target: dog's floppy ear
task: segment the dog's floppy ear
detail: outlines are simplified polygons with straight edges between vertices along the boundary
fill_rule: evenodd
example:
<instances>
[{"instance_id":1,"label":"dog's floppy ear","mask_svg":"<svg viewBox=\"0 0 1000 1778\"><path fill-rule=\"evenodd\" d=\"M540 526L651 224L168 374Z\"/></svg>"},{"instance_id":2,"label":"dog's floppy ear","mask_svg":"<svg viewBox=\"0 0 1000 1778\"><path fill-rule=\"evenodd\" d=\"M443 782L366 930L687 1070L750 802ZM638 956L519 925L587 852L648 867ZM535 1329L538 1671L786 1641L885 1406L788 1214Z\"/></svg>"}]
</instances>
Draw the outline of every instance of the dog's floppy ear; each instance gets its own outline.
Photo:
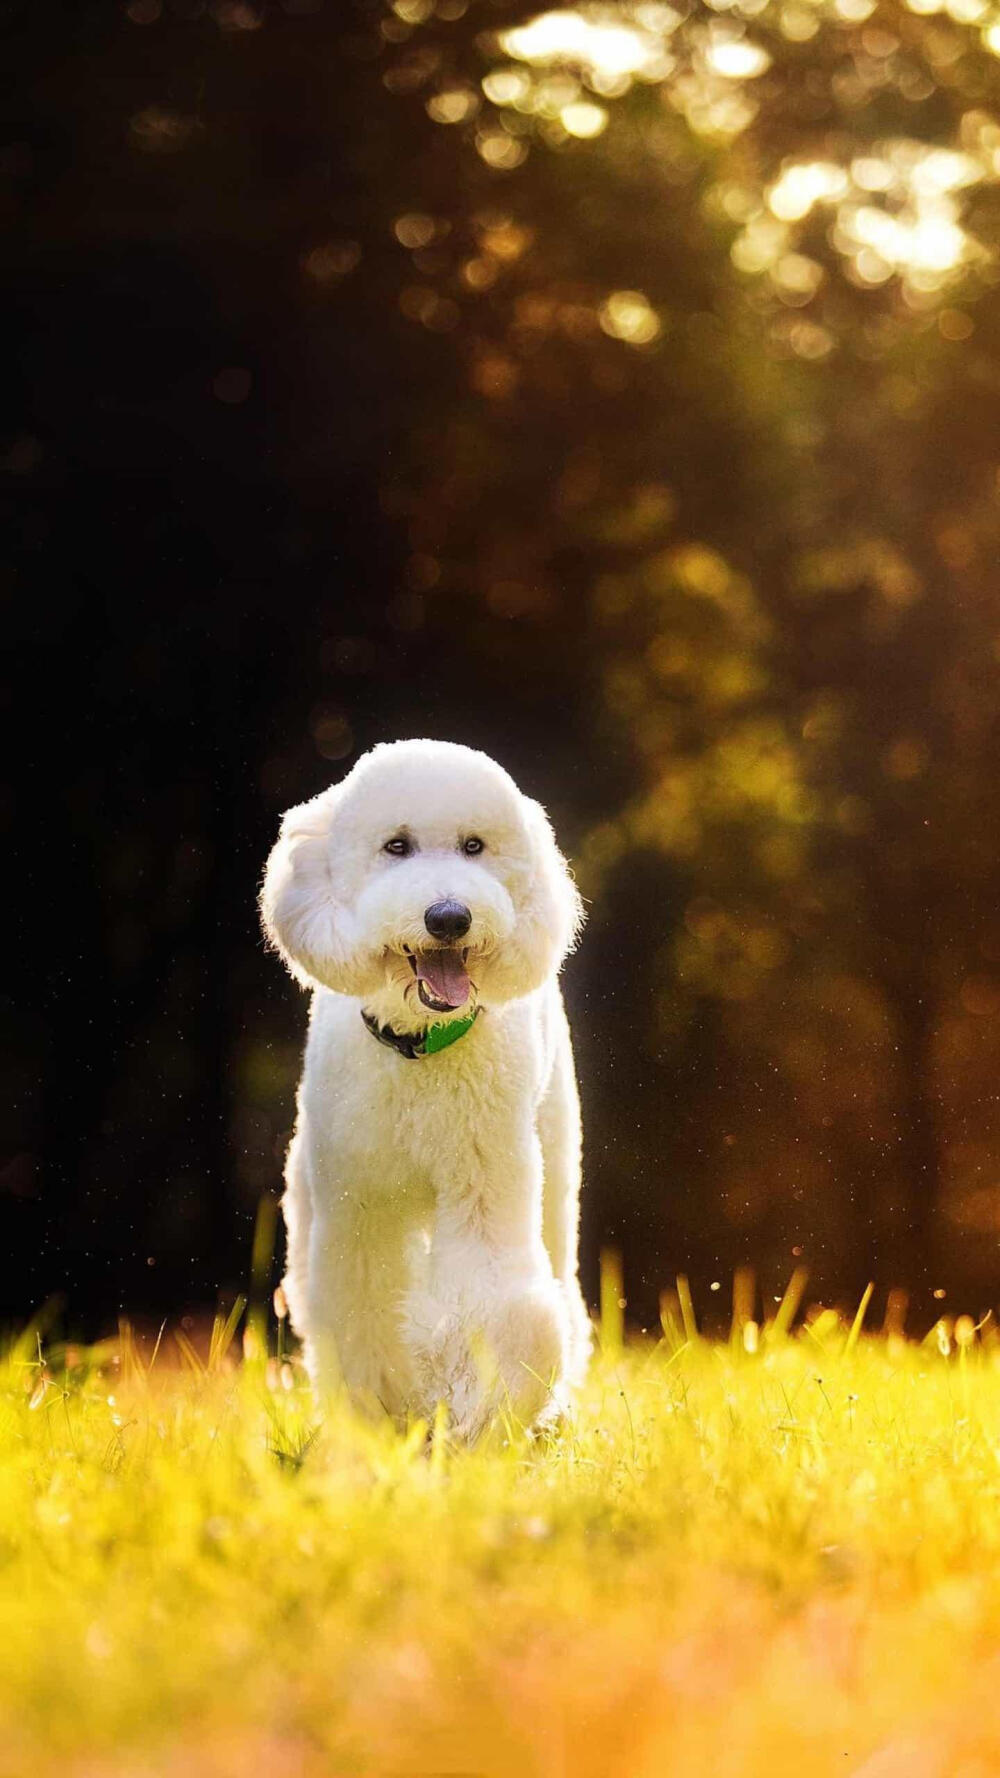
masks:
<instances>
[{"instance_id":1,"label":"dog's floppy ear","mask_svg":"<svg viewBox=\"0 0 1000 1778\"><path fill-rule=\"evenodd\" d=\"M572 949L583 921L583 904L557 844L547 814L540 804L523 797L521 807L530 847L514 891L516 921L512 936L489 962L489 992L499 1000L515 999L535 991L557 972L567 953Z\"/></svg>"},{"instance_id":2,"label":"dog's floppy ear","mask_svg":"<svg viewBox=\"0 0 1000 1778\"><path fill-rule=\"evenodd\" d=\"M336 786L289 810L283 818L279 837L268 859L260 899L261 918L268 941L279 952L294 977L307 988L323 985L335 988L345 954L343 927L344 910L338 908L330 867L330 836L342 788Z\"/></svg>"},{"instance_id":3,"label":"dog's floppy ear","mask_svg":"<svg viewBox=\"0 0 1000 1778\"><path fill-rule=\"evenodd\" d=\"M545 932L555 954L555 968L574 947L585 919L583 903L567 864L559 848L548 816L542 805L526 798L528 826L531 832L535 857L533 893L536 919Z\"/></svg>"}]
</instances>

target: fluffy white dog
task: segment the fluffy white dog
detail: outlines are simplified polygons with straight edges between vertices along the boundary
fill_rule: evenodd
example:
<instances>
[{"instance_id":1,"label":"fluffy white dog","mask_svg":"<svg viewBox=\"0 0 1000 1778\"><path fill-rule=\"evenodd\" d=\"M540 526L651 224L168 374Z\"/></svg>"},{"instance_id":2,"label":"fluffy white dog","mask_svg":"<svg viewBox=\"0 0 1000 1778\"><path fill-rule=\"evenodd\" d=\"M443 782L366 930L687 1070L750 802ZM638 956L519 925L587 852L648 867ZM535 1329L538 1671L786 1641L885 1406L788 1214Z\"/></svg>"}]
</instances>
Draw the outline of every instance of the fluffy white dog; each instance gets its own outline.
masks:
<instances>
[{"instance_id":1,"label":"fluffy white dog","mask_svg":"<svg viewBox=\"0 0 1000 1778\"><path fill-rule=\"evenodd\" d=\"M322 1392L344 1382L354 1397L400 1417L431 1414L444 1401L455 1434L472 1439L506 1406L527 1426L558 1410L587 1365L591 1332L577 1277L580 1127L571 1042L556 974L582 923L580 901L542 808L522 795L506 772L486 755L458 745L417 739L376 747L341 782L288 813L267 866L261 905L265 931L298 980L314 991L296 1127L286 1164L287 1300L312 1379Z\"/></svg>"}]
</instances>

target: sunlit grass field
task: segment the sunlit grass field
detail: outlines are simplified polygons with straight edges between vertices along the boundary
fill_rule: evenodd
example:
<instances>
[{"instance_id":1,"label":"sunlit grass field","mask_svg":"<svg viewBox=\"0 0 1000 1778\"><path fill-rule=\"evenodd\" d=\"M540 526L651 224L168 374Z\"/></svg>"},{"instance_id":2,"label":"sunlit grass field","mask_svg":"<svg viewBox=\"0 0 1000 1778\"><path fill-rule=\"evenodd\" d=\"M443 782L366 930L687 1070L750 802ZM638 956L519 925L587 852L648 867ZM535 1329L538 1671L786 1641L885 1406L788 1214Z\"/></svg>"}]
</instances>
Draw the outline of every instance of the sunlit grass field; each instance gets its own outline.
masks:
<instances>
[{"instance_id":1,"label":"sunlit grass field","mask_svg":"<svg viewBox=\"0 0 1000 1778\"><path fill-rule=\"evenodd\" d=\"M1000 1347L969 1321L942 1324L924 1344L861 1333L827 1312L796 1331L738 1323L731 1341L700 1341L683 1298L662 1339L621 1343L613 1290L606 1293L602 1346L574 1423L532 1444L510 1426L470 1453L416 1427L405 1438L334 1409L320 1425L296 1367L218 1328L210 1352L165 1335L155 1355L128 1338L93 1352L47 1353L30 1333L7 1356L0 1395L0 1773L20 1778L254 1774L254 1778L514 1773L559 1778L725 1778L729 1774L863 1774L865 1778L986 1778L1000 1771Z\"/></svg>"}]
</instances>

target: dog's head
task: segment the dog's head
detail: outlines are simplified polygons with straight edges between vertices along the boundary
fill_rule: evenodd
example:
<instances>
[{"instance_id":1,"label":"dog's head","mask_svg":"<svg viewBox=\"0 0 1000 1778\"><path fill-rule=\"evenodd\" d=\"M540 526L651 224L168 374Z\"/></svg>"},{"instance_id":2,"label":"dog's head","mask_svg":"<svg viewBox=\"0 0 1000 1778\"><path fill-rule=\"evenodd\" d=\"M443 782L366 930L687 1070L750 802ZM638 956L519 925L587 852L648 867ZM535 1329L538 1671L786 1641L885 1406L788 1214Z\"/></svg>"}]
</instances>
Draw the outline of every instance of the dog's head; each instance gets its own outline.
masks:
<instances>
[{"instance_id":1,"label":"dog's head","mask_svg":"<svg viewBox=\"0 0 1000 1778\"><path fill-rule=\"evenodd\" d=\"M502 768L482 753L450 743L415 740L379 746L361 758L344 781L288 812L266 870L261 906L265 932L299 981L363 1000L387 1023L413 1030L434 1017L462 1016L478 1004L502 1003L531 993L555 972L573 943L582 918L581 903L542 807L523 796Z\"/></svg>"}]
</instances>

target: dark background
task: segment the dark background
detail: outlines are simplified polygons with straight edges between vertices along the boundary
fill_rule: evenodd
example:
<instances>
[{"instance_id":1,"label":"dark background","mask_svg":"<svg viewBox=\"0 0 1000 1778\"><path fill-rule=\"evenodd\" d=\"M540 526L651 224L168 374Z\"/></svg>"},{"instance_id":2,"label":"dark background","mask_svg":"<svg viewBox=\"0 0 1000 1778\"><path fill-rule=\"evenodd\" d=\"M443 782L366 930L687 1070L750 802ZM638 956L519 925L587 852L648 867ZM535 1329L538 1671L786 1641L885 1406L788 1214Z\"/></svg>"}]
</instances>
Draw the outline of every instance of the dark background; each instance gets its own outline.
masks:
<instances>
[{"instance_id":1,"label":"dark background","mask_svg":"<svg viewBox=\"0 0 1000 1778\"><path fill-rule=\"evenodd\" d=\"M995 608L992 494L979 498L999 432L988 376L955 437L956 377L935 318L957 295L935 291L932 334L893 289L842 291L824 322L839 351L813 372L783 346L765 304L735 319L730 222L706 222L703 195L719 164L672 133L653 240L638 153L614 153L616 128L650 142L647 91L598 144L562 157L542 144L506 182L460 130L427 115L425 83L490 59L480 34L530 8L440 8L448 60L407 73L422 31L379 5L35 4L0 8L13 89L0 157L4 222L2 497L5 537L9 815L0 1314L14 1323L52 1298L74 1331L210 1308L245 1285L258 1202L279 1192L306 1005L258 937L255 891L282 810L332 780L374 741L421 733L482 745L548 806L594 907L584 944L565 972L588 1126L583 1276L593 1298L599 1247L621 1245L631 1306L644 1322L679 1269L708 1313L736 1264L757 1266L766 1304L800 1262L811 1266L814 1294L848 1301L868 1279L908 1286L925 1321L947 1299L979 1311L994 1300L1000 1182L995 1096ZM532 276L551 308L526 310L527 286L473 300L439 294L455 268L425 248L416 286L395 217L449 216L440 240L522 226L534 232ZM691 839L661 815L682 793L711 811L715 751L753 703L754 735L809 793L786 798L755 789ZM641 289L677 319L646 358L587 322L605 288ZM762 585L766 622L718 595L733 641L701 609L718 560ZM922 526L948 487L980 502L932 564ZM712 689L720 652L761 662L735 700ZM906 367L860 348L875 320L895 316ZM874 384L904 374L920 392L900 421ZM657 665L656 639L681 639L702 680ZM766 117L778 137L806 127L778 88ZM660 524L674 527L667 590L656 581ZM828 751L801 766L794 751L811 720ZM992 284L983 281L976 340L991 340ZM925 598L894 597L907 572L924 575ZM871 554L880 522L905 561ZM684 785L664 789L668 757L684 763ZM761 851L786 861L754 886ZM566 331L539 345L557 301Z\"/></svg>"}]
</instances>

